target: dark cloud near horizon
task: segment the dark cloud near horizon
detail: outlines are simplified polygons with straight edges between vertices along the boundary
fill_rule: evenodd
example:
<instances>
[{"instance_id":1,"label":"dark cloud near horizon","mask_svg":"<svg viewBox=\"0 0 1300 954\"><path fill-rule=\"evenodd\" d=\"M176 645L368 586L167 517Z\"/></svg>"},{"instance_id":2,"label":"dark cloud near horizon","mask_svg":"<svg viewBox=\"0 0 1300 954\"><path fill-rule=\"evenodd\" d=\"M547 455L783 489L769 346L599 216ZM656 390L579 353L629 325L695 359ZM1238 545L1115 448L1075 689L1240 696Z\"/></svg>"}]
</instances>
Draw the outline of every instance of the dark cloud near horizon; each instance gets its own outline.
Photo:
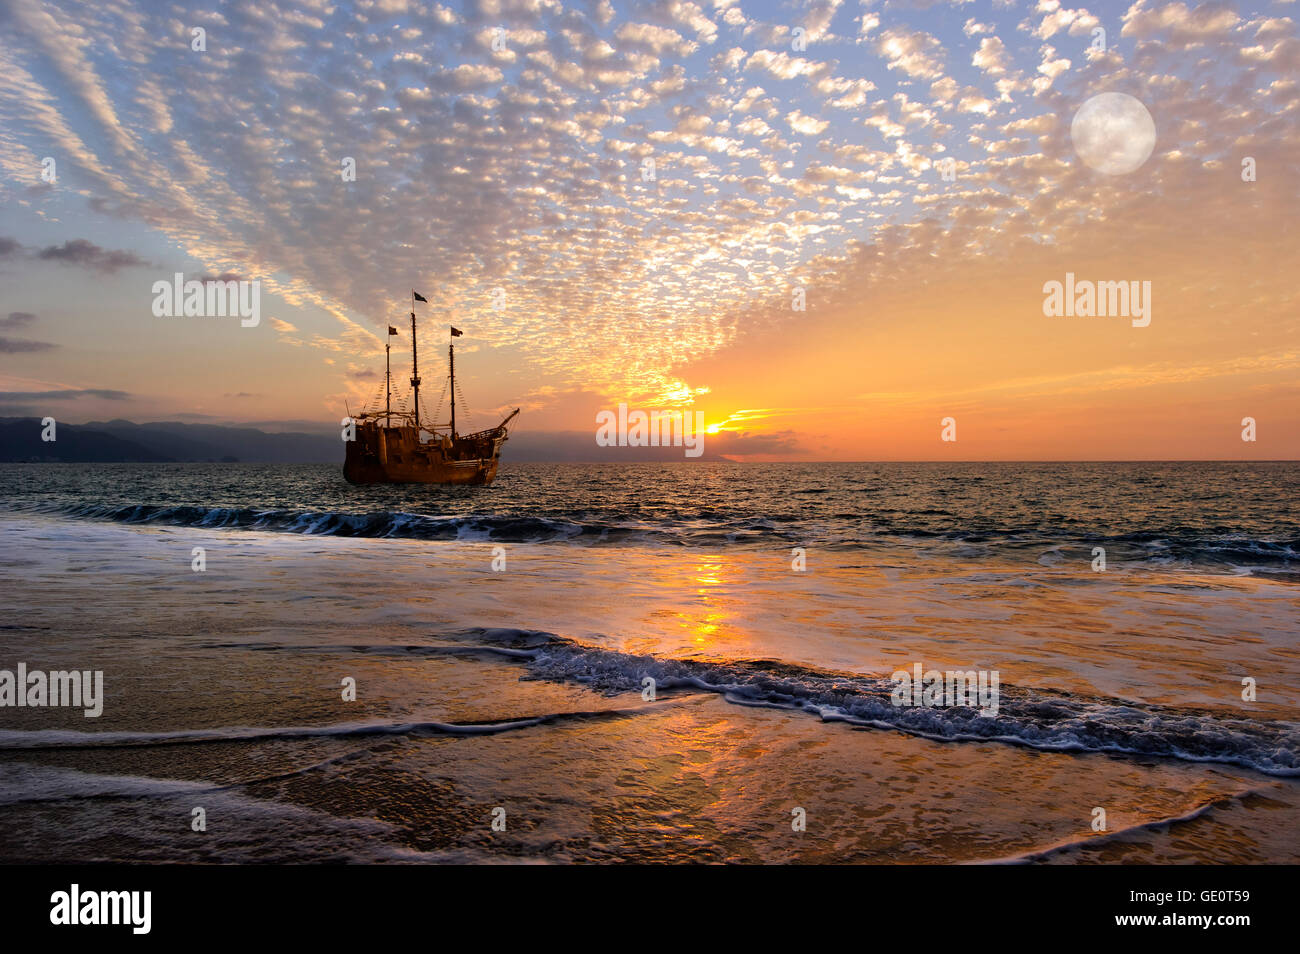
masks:
<instances>
[{"instance_id":1,"label":"dark cloud near horizon","mask_svg":"<svg viewBox=\"0 0 1300 954\"><path fill-rule=\"evenodd\" d=\"M18 339L0 336L0 354L12 354L33 353L47 351L60 347L53 343L41 341ZM13 329L24 328L36 321L37 316L31 312L13 311L5 317L0 319L0 329Z\"/></svg>"},{"instance_id":2,"label":"dark cloud near horizon","mask_svg":"<svg viewBox=\"0 0 1300 954\"><path fill-rule=\"evenodd\" d=\"M128 392L111 389L88 388L90 389L67 389L44 391L0 391L0 401L63 400L75 399L84 396L117 401L129 399L132 395Z\"/></svg>"},{"instance_id":3,"label":"dark cloud near horizon","mask_svg":"<svg viewBox=\"0 0 1300 954\"><path fill-rule=\"evenodd\" d=\"M122 268L133 267L147 267L150 263L130 251L106 249L86 239L67 240L62 246L55 245L49 246L36 253L36 259L80 267L85 267L104 272L114 272Z\"/></svg>"},{"instance_id":4,"label":"dark cloud near horizon","mask_svg":"<svg viewBox=\"0 0 1300 954\"><path fill-rule=\"evenodd\" d=\"M14 239L6 237L0 237L0 258L11 256L22 250L23 246Z\"/></svg>"},{"instance_id":5,"label":"dark cloud near horizon","mask_svg":"<svg viewBox=\"0 0 1300 954\"><path fill-rule=\"evenodd\" d=\"M0 354L30 353L51 350L59 346L48 342L13 339L0 336Z\"/></svg>"},{"instance_id":6,"label":"dark cloud near horizon","mask_svg":"<svg viewBox=\"0 0 1300 954\"><path fill-rule=\"evenodd\" d=\"M784 454L796 452L800 447L797 434L792 429L770 433L734 432L722 431L715 435L707 435L704 444L709 452L724 455Z\"/></svg>"}]
</instances>

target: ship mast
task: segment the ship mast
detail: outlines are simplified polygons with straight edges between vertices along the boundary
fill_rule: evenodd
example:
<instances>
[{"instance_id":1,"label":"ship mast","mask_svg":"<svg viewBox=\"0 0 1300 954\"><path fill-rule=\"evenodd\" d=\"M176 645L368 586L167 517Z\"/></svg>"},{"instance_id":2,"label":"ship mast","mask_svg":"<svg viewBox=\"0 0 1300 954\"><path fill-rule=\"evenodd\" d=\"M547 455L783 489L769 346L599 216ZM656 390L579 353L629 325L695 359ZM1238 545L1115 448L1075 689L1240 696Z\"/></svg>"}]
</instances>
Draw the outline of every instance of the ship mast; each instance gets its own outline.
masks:
<instances>
[{"instance_id":1,"label":"ship mast","mask_svg":"<svg viewBox=\"0 0 1300 954\"><path fill-rule=\"evenodd\" d=\"M390 358L391 344L391 334L385 336L386 340L386 403L385 426L391 428L391 362Z\"/></svg>"},{"instance_id":2,"label":"ship mast","mask_svg":"<svg viewBox=\"0 0 1300 954\"><path fill-rule=\"evenodd\" d=\"M412 331L412 370L411 383L413 388L414 408L414 415L417 444L419 440L420 426L419 415L420 408L419 395L420 378L418 374L417 342L416 329L415 299L425 300L412 290L412 309L410 314Z\"/></svg>"},{"instance_id":3,"label":"ship mast","mask_svg":"<svg viewBox=\"0 0 1300 954\"><path fill-rule=\"evenodd\" d=\"M455 437L456 433L455 422L455 397L454 364L454 343L449 341L450 380L451 400L451 419L450 424L452 437Z\"/></svg>"}]
</instances>

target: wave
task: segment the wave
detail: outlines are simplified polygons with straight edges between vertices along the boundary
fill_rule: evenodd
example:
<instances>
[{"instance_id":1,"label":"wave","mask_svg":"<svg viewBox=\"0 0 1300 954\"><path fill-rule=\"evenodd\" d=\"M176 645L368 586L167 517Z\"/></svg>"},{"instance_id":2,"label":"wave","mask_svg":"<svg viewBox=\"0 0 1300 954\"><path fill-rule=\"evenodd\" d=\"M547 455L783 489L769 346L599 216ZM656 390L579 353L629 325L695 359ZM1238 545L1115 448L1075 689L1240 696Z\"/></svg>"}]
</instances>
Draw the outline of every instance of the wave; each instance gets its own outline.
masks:
<instances>
[{"instance_id":1,"label":"wave","mask_svg":"<svg viewBox=\"0 0 1300 954\"><path fill-rule=\"evenodd\" d=\"M894 706L891 695L895 683L889 678L828 673L771 661L713 662L659 658L595 648L550 634L513 630L478 630L475 635L524 661L532 678L578 682L606 694L642 690L645 677L655 679L656 692L684 688L718 693L731 703L808 712L826 721L902 732L940 742L996 742L1055 752L1108 753L1235 765L1278 777L1300 777L1300 724L1277 720L1234 719L1206 711L1131 703L1113 699L1002 685L997 716L983 716L972 707L923 708Z\"/></svg>"},{"instance_id":2,"label":"wave","mask_svg":"<svg viewBox=\"0 0 1300 954\"><path fill-rule=\"evenodd\" d=\"M1161 565L1180 563L1236 568L1245 572L1290 573L1300 571L1300 537L1259 538L1226 529L1213 533L1187 528L1114 534L1080 533L1078 526L1012 526L959 530L920 526L926 517L943 511L912 511L882 523L880 515L836 514L829 521L785 515L731 515L715 512L649 519L642 515L574 510L548 516L512 513L436 515L396 511L353 512L329 510L67 503L8 504L10 510L130 524L176 526L209 529L239 529L343 537L515 543L657 544L683 546L778 546L815 545L831 551L873 549L888 543L922 549L944 547L954 556L982 556L982 547L1070 554L1070 558L1091 561L1093 546L1106 547L1109 561Z\"/></svg>"},{"instance_id":3,"label":"wave","mask_svg":"<svg viewBox=\"0 0 1300 954\"><path fill-rule=\"evenodd\" d=\"M588 529L572 522L521 516L433 516L399 512L352 513L332 511L148 505L64 505L41 509L69 517L104 520L130 524L153 524L211 529L244 529L332 536L374 538L386 537L437 540L497 539L506 542L531 542L570 538Z\"/></svg>"}]
</instances>

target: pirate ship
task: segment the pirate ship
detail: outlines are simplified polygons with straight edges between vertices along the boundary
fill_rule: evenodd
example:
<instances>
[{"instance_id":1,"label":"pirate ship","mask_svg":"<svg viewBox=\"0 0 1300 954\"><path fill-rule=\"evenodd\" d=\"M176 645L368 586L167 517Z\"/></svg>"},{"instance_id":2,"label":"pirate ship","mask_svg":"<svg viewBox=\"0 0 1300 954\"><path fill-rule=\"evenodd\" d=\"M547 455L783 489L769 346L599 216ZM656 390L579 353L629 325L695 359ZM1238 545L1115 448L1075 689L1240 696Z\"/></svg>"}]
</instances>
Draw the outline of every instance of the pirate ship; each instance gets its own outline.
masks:
<instances>
[{"instance_id":1,"label":"pirate ship","mask_svg":"<svg viewBox=\"0 0 1300 954\"><path fill-rule=\"evenodd\" d=\"M433 416L425 415L426 425L421 423L420 378L418 368L415 301L428 302L424 297L412 291L411 313L411 403L407 406L392 407L391 340L398 330L389 325L386 348L384 410L364 410L352 417L356 436L347 442L343 476L352 484L401 483L490 484L496 475L501 448L508 437L507 425L520 411L516 407L498 426L466 435L457 433L454 339L462 333L452 326L449 343L449 376L442 395L450 394L450 422L445 426L434 422L443 402L441 398Z\"/></svg>"}]
</instances>

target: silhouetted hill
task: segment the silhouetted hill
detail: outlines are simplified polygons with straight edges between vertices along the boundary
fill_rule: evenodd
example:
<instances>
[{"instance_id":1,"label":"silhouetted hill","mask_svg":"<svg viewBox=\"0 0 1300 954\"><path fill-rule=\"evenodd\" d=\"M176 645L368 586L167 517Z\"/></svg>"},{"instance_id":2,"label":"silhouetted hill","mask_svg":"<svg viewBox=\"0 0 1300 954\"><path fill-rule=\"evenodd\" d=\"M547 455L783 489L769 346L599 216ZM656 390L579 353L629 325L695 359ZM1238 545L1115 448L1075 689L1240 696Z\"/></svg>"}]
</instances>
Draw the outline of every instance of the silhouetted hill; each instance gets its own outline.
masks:
<instances>
[{"instance_id":1,"label":"silhouetted hill","mask_svg":"<svg viewBox=\"0 0 1300 954\"><path fill-rule=\"evenodd\" d=\"M343 452L338 437L303 433L268 433L254 428L172 422L137 423L121 420L77 425L58 423L55 442L42 442L39 418L0 418L0 461L131 462L232 462L287 463L342 462Z\"/></svg>"},{"instance_id":2,"label":"silhouetted hill","mask_svg":"<svg viewBox=\"0 0 1300 954\"><path fill-rule=\"evenodd\" d=\"M39 418L22 419L6 418L0 420L0 461L11 462L165 462L171 459L139 444L110 434L76 425L58 424L55 432L56 440L47 442L40 439L43 429Z\"/></svg>"},{"instance_id":3,"label":"silhouetted hill","mask_svg":"<svg viewBox=\"0 0 1300 954\"><path fill-rule=\"evenodd\" d=\"M174 422L155 422L140 424L118 419L106 422L89 422L85 426L137 444L159 454L181 461L217 461L232 459L244 462L287 463L341 463L343 456L342 442L336 432L333 436L294 432L270 434L257 428Z\"/></svg>"}]
</instances>

